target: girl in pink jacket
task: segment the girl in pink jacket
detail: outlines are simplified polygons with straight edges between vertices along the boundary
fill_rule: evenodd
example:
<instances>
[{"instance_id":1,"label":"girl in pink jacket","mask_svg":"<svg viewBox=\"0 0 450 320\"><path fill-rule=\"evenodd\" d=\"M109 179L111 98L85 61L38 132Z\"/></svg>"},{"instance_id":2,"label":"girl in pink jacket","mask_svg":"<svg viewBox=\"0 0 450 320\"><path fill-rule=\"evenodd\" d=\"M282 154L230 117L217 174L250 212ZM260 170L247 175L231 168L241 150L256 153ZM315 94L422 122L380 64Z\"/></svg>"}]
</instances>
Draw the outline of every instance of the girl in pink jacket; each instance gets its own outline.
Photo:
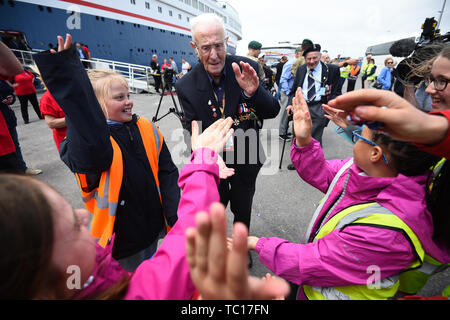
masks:
<instances>
[{"instance_id":1,"label":"girl in pink jacket","mask_svg":"<svg viewBox=\"0 0 450 320\"><path fill-rule=\"evenodd\" d=\"M66 200L56 191L42 182L24 177L9 175L0 176L0 232L3 240L0 244L0 250L3 254L0 260L1 278L0 299L92 299L96 298L117 299L189 299L193 297L195 288L189 274L189 269L186 259L186 247L185 232L187 228L195 226L195 214L200 211L208 211L211 204L219 201L217 186L219 182L219 169L216 163L218 151L222 149L226 141L232 135L232 119L226 120L220 119L199 136L193 133L191 162L181 170L178 184L183 192L179 205L177 222L168 234L152 259L144 261L134 273L128 273L112 258L111 251L113 239L105 249L97 244L87 228L88 222L88 212L83 209L74 210Z\"/></svg>"},{"instance_id":2,"label":"girl in pink jacket","mask_svg":"<svg viewBox=\"0 0 450 320\"><path fill-rule=\"evenodd\" d=\"M295 139L291 152L291 159L302 179L326 194L315 212L302 243L296 244L276 237L266 238L249 237L249 247L257 252L262 263L276 274L300 286L297 298L302 299L386 299L394 297L400 284L400 275L405 271L423 266L425 253L450 260L450 253L437 246L432 239L433 231L432 217L426 208L426 186L430 173L429 169L439 158L420 151L411 144L394 140L383 134L373 132L365 126L361 135L355 135L354 158L326 161L320 144L311 137L311 122L306 103L299 89L293 102Z\"/></svg>"}]
</instances>

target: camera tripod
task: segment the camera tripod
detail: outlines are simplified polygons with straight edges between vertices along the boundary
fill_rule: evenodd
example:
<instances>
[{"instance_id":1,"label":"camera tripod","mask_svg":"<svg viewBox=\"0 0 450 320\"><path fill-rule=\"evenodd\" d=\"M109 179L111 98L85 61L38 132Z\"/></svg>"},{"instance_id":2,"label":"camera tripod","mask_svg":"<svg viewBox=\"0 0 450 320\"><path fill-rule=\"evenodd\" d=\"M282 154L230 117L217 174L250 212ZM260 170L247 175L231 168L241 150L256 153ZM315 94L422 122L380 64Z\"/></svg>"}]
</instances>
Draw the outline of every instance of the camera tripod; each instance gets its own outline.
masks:
<instances>
[{"instance_id":1,"label":"camera tripod","mask_svg":"<svg viewBox=\"0 0 450 320\"><path fill-rule=\"evenodd\" d=\"M156 122L162 119L171 113L174 113L180 121L183 126L184 122L184 116L183 112L179 109L177 105L174 97L172 92L173 84L171 83L165 83L162 89L161 95L157 109L155 114L152 119L152 122ZM169 108L169 111L165 114L159 118L158 119L158 115L161 105L162 101L165 95L166 89L170 93L173 103L174 108Z\"/></svg>"},{"instance_id":2,"label":"camera tripod","mask_svg":"<svg viewBox=\"0 0 450 320\"><path fill-rule=\"evenodd\" d=\"M284 138L283 144L280 161L279 162L279 169L281 169L284 153L287 140L287 137L289 129L289 125L293 119L293 115L288 115L288 122L286 126L286 130L284 134L285 140Z\"/></svg>"}]
</instances>

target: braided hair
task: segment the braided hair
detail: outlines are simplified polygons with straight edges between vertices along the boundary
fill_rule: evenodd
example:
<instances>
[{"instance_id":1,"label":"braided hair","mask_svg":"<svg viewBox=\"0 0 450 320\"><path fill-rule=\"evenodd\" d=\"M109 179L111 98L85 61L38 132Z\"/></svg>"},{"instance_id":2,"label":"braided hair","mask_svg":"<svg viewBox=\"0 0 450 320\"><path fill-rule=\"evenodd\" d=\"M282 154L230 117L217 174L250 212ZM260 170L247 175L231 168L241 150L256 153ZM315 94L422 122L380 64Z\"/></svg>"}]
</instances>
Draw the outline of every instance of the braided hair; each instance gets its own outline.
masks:
<instances>
[{"instance_id":1,"label":"braided hair","mask_svg":"<svg viewBox=\"0 0 450 320\"><path fill-rule=\"evenodd\" d=\"M427 195L427 205L430 212L431 212L434 226L434 230L433 239L439 243L440 242L448 248L450 248L450 181L450 164L448 160L446 160L438 174L434 177L431 189Z\"/></svg>"},{"instance_id":2,"label":"braided hair","mask_svg":"<svg viewBox=\"0 0 450 320\"><path fill-rule=\"evenodd\" d=\"M378 144L386 153L389 159L389 165L399 173L408 176L415 176L424 174L428 172L431 176L432 171L429 169L440 160L440 157L430 154L420 150L412 143L398 140L392 138L386 134L374 132L372 139L372 141Z\"/></svg>"},{"instance_id":3,"label":"braided hair","mask_svg":"<svg viewBox=\"0 0 450 320\"><path fill-rule=\"evenodd\" d=\"M434 228L433 238L436 242L441 243L450 249L450 214L449 210L450 206L450 166L449 161L446 161L438 173L434 178L431 168L435 166L441 158L420 150L412 143L396 140L382 133L375 132L372 137L372 141L378 144L386 152L389 159L389 165L405 176L415 176L424 174L428 172L428 176L426 198L427 206L432 216ZM432 188L429 187L432 181Z\"/></svg>"}]
</instances>

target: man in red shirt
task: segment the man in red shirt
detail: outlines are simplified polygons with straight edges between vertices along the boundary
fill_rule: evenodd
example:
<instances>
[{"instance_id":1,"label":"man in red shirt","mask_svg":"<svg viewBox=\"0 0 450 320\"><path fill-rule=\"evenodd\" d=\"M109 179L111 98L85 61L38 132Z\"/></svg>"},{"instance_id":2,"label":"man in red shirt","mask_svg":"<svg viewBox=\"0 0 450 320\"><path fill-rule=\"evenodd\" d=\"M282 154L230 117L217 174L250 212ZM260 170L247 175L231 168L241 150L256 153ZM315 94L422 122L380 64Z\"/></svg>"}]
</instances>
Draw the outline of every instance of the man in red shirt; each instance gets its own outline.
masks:
<instances>
[{"instance_id":1,"label":"man in red shirt","mask_svg":"<svg viewBox=\"0 0 450 320\"><path fill-rule=\"evenodd\" d=\"M66 130L65 115L63 111L51 95L48 89L42 96L40 102L40 107L41 113L44 118L47 125L52 129L53 133L53 137L57 148L59 153L60 148L60 144L62 140L66 137Z\"/></svg>"}]
</instances>

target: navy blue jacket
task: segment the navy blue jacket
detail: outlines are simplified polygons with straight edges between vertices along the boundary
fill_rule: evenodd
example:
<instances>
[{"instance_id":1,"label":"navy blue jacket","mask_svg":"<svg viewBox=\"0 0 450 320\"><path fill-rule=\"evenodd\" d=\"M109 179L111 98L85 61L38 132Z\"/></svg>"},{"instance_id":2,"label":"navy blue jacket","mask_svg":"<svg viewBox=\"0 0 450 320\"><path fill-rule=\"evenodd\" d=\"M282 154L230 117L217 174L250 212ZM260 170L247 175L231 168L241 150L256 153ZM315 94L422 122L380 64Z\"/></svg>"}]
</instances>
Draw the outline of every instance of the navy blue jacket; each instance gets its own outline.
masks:
<instances>
[{"instance_id":1,"label":"navy blue jacket","mask_svg":"<svg viewBox=\"0 0 450 320\"><path fill-rule=\"evenodd\" d=\"M6 105L1 102L9 96L12 95L13 97L13 103L15 102L16 98L15 94L13 89L9 84L2 80L0 80L0 109L4 118L8 128L13 128L17 126L17 119L14 112L10 107L9 105Z\"/></svg>"},{"instance_id":2,"label":"navy blue jacket","mask_svg":"<svg viewBox=\"0 0 450 320\"><path fill-rule=\"evenodd\" d=\"M146 248L154 241L164 225L163 210L170 226L177 221L177 210L181 192L177 184L178 170L172 160L167 145L163 143L159 160L159 179L163 205L161 205L156 185L136 122L137 118L134 114L132 121L118 125L108 125L102 110L97 100L88 77L73 46L67 50L54 54L47 52L40 53L34 56L46 85L66 115L67 137L61 144L60 154L61 158L71 171L86 174L91 191L98 185L101 173L109 168L112 162L113 152L110 136L114 138L122 152L124 167L124 175L119 196L119 206L117 210L114 231L116 233L113 251L114 258L119 259L132 255Z\"/></svg>"},{"instance_id":3,"label":"navy blue jacket","mask_svg":"<svg viewBox=\"0 0 450 320\"><path fill-rule=\"evenodd\" d=\"M176 91L185 116L185 129L191 132L191 124L193 120L200 121L203 130L222 117L219 106L221 105L215 96L211 81L202 63L198 63L193 69L176 82ZM245 57L226 55L225 66L225 79L224 83L226 100L224 113L226 117L231 117L235 119L239 116L243 105L249 108L253 108L260 120L276 117L280 109L280 105L270 92L263 87L261 81L257 90L251 98L247 99L236 80L232 65L233 61L239 65L240 61L249 63L258 74L258 66L256 62ZM228 167L234 168L236 173L242 176L250 185L254 183L257 175L265 160L264 150L261 145L259 135L259 127L255 121L243 121L233 127L235 131L234 146L235 152L231 155L224 151L223 158ZM245 134L250 128L255 130L256 145L249 145L251 139L247 139L243 148L239 144L244 143L243 139L236 139L238 129L242 129ZM212 111L212 105L216 111Z\"/></svg>"}]
</instances>

